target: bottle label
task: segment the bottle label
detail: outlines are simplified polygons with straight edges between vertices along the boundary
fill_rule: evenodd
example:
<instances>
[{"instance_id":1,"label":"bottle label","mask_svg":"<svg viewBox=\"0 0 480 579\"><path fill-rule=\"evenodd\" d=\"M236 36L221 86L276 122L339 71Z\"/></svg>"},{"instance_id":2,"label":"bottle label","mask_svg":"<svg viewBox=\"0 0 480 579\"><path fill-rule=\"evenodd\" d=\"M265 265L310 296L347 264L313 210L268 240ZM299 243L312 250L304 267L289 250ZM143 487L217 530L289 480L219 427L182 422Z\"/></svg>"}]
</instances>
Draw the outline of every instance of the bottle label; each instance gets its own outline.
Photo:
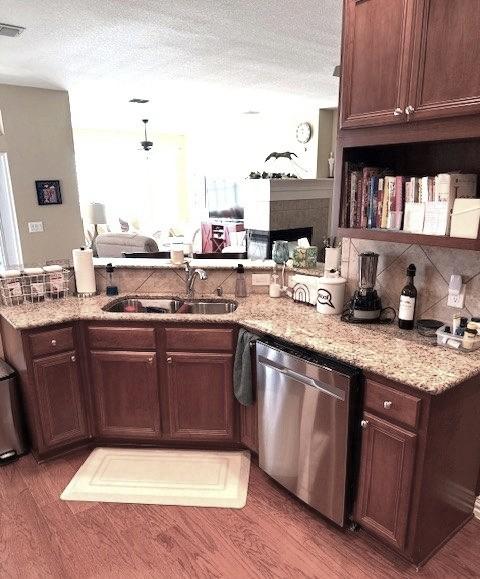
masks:
<instances>
[{"instance_id":1,"label":"bottle label","mask_svg":"<svg viewBox=\"0 0 480 579\"><path fill-rule=\"evenodd\" d=\"M399 319L407 321L412 321L414 318L415 302L415 298L401 295L400 299L399 314Z\"/></svg>"}]
</instances>

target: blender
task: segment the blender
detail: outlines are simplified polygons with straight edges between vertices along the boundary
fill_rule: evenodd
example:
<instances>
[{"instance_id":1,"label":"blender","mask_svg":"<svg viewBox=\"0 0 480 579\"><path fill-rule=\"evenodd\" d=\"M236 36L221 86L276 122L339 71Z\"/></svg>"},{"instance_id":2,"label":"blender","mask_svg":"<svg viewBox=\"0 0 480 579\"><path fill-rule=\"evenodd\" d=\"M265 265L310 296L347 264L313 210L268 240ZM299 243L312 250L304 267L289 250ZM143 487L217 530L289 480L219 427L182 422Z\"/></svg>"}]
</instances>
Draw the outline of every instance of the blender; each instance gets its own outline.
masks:
<instances>
[{"instance_id":1,"label":"blender","mask_svg":"<svg viewBox=\"0 0 480 579\"><path fill-rule=\"evenodd\" d=\"M358 287L353 296L343 317L344 321L361 323L386 322L387 320L381 318L383 310L381 300L374 288L375 287L379 254L372 252L365 252L358 255Z\"/></svg>"}]
</instances>

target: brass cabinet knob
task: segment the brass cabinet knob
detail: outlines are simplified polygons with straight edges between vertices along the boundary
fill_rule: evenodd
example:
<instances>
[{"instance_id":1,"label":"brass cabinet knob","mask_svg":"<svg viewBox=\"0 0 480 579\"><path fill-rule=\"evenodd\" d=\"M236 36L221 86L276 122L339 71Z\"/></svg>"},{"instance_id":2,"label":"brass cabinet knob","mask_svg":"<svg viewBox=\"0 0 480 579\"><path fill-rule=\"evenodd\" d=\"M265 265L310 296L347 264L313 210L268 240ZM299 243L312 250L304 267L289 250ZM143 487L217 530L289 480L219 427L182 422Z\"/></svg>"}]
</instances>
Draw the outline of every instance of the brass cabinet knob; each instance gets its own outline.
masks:
<instances>
[{"instance_id":1,"label":"brass cabinet knob","mask_svg":"<svg viewBox=\"0 0 480 579\"><path fill-rule=\"evenodd\" d=\"M394 110L393 115L395 116L399 116L403 114L403 110L399 107L398 107Z\"/></svg>"},{"instance_id":2,"label":"brass cabinet knob","mask_svg":"<svg viewBox=\"0 0 480 579\"><path fill-rule=\"evenodd\" d=\"M57 345L57 341L54 339L51 340L51 345L55 347Z\"/></svg>"},{"instance_id":3,"label":"brass cabinet knob","mask_svg":"<svg viewBox=\"0 0 480 579\"><path fill-rule=\"evenodd\" d=\"M168 364L171 364L173 360L172 361L172 357L168 356L166 360Z\"/></svg>"},{"instance_id":4,"label":"brass cabinet knob","mask_svg":"<svg viewBox=\"0 0 480 579\"><path fill-rule=\"evenodd\" d=\"M392 408L393 403L390 401L384 401L383 405L386 410L387 408L387 410Z\"/></svg>"},{"instance_id":5,"label":"brass cabinet knob","mask_svg":"<svg viewBox=\"0 0 480 579\"><path fill-rule=\"evenodd\" d=\"M361 423L360 424L363 429L367 428L368 424L369 424L368 420L361 420Z\"/></svg>"},{"instance_id":6,"label":"brass cabinet knob","mask_svg":"<svg viewBox=\"0 0 480 579\"><path fill-rule=\"evenodd\" d=\"M415 110L413 106L409 105L405 108L405 114L408 115L412 114Z\"/></svg>"},{"instance_id":7,"label":"brass cabinet knob","mask_svg":"<svg viewBox=\"0 0 480 579\"><path fill-rule=\"evenodd\" d=\"M74 362L76 362L76 356L74 355L71 356L71 361Z\"/></svg>"},{"instance_id":8,"label":"brass cabinet knob","mask_svg":"<svg viewBox=\"0 0 480 579\"><path fill-rule=\"evenodd\" d=\"M148 359L148 363L151 364L153 363L154 359L155 358L151 357L149 358Z\"/></svg>"}]
</instances>

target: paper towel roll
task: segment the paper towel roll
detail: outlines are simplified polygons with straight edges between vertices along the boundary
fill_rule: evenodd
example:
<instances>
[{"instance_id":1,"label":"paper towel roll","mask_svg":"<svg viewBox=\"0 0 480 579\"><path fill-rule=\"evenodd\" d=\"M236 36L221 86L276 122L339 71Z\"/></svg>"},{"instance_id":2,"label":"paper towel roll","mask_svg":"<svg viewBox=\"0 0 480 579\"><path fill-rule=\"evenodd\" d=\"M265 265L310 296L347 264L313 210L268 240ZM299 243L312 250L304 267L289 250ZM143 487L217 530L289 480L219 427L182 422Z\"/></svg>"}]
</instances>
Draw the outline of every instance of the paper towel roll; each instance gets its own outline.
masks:
<instances>
[{"instance_id":1,"label":"paper towel roll","mask_svg":"<svg viewBox=\"0 0 480 579\"><path fill-rule=\"evenodd\" d=\"M80 295L94 295L96 292L96 286L93 262L93 253L91 249L80 248L82 249L74 249L72 253L76 284L77 292Z\"/></svg>"}]
</instances>

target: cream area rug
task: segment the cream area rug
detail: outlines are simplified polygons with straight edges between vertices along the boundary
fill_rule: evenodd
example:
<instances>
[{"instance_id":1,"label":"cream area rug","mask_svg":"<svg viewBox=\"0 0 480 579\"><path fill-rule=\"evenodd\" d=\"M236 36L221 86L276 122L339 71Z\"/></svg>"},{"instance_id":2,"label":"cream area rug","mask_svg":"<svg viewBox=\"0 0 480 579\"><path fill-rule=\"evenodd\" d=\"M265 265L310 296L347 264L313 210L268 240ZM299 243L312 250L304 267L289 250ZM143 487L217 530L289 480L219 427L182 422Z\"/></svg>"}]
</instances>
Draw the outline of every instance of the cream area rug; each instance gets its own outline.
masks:
<instances>
[{"instance_id":1,"label":"cream area rug","mask_svg":"<svg viewBox=\"0 0 480 579\"><path fill-rule=\"evenodd\" d=\"M250 453L245 451L232 452L173 450L96 448L80 468L61 495L61 500L72 501L87 501L229 508L239 509L245 507L248 488L250 468Z\"/></svg>"}]
</instances>

